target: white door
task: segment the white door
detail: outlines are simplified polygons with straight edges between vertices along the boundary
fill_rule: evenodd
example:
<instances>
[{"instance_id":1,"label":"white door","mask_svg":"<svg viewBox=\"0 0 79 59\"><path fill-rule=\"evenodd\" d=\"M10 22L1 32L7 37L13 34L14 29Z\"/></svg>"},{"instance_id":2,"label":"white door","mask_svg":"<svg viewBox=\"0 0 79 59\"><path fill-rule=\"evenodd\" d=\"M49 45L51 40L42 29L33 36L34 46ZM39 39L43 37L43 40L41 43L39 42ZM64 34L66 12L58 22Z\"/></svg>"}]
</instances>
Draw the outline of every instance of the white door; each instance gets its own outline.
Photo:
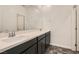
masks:
<instances>
[{"instance_id":1,"label":"white door","mask_svg":"<svg viewBox=\"0 0 79 59\"><path fill-rule=\"evenodd\" d=\"M25 20L24 22L25 19L23 15L17 15L17 30L24 30L25 28Z\"/></svg>"},{"instance_id":2,"label":"white door","mask_svg":"<svg viewBox=\"0 0 79 59\"><path fill-rule=\"evenodd\" d=\"M79 52L79 6L77 6L77 46L78 44L77 49Z\"/></svg>"}]
</instances>

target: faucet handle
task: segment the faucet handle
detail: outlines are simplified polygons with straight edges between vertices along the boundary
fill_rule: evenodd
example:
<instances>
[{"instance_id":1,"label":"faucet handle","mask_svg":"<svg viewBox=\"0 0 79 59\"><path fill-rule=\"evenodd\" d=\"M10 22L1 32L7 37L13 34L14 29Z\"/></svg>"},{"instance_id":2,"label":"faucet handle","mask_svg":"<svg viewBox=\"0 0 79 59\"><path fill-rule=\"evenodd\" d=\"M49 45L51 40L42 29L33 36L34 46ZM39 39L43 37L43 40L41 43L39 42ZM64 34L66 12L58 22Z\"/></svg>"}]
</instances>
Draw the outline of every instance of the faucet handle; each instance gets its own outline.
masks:
<instances>
[{"instance_id":1,"label":"faucet handle","mask_svg":"<svg viewBox=\"0 0 79 59\"><path fill-rule=\"evenodd\" d=\"M15 36L15 32L13 32L13 36Z\"/></svg>"},{"instance_id":2,"label":"faucet handle","mask_svg":"<svg viewBox=\"0 0 79 59\"><path fill-rule=\"evenodd\" d=\"M15 32L13 31L14 32L9 32L9 37L11 37L15 36Z\"/></svg>"},{"instance_id":3,"label":"faucet handle","mask_svg":"<svg viewBox=\"0 0 79 59\"><path fill-rule=\"evenodd\" d=\"M12 32L9 32L9 37L12 37Z\"/></svg>"}]
</instances>

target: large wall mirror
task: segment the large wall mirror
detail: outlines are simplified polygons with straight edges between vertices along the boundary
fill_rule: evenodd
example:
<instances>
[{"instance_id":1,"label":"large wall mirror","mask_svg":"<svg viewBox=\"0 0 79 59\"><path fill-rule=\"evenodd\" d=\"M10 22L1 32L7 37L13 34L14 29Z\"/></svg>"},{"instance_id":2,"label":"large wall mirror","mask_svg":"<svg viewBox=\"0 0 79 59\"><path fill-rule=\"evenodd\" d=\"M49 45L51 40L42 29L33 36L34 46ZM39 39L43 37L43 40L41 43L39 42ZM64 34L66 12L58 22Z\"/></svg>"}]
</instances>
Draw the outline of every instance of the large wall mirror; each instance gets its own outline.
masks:
<instances>
[{"instance_id":1,"label":"large wall mirror","mask_svg":"<svg viewBox=\"0 0 79 59\"><path fill-rule=\"evenodd\" d=\"M26 11L25 7L21 6L15 6L9 5L11 6L4 5L6 6L0 6L0 33L6 33L14 31L17 32L15 31L20 31L25 30L25 21L27 12Z\"/></svg>"},{"instance_id":2,"label":"large wall mirror","mask_svg":"<svg viewBox=\"0 0 79 59\"><path fill-rule=\"evenodd\" d=\"M16 32L16 35L17 35L17 33L19 33L21 31L23 32L25 30L25 24L26 24L26 16L27 16L27 11L26 11L26 8L23 6L21 5L16 6L16 5L2 5L0 6L0 38L3 38L3 37L8 37L10 32L11 33L11 32ZM19 31L19 32L18 31Z\"/></svg>"}]
</instances>

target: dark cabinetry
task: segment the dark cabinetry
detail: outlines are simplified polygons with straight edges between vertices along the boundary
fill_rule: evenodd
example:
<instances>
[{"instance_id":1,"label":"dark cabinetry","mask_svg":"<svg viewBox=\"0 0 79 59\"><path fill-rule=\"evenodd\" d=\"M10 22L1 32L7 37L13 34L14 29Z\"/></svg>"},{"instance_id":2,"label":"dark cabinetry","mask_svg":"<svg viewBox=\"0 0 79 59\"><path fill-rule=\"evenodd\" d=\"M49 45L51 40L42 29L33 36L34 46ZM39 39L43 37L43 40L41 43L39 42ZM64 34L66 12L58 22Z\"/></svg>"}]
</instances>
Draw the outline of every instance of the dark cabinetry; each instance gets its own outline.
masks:
<instances>
[{"instance_id":1,"label":"dark cabinetry","mask_svg":"<svg viewBox=\"0 0 79 59\"><path fill-rule=\"evenodd\" d=\"M6 51L2 52L2 54L41 54L45 53L46 50L50 43L50 32L48 32L40 36L38 36L38 37L24 43L20 44L17 46L10 49Z\"/></svg>"},{"instance_id":2,"label":"dark cabinetry","mask_svg":"<svg viewBox=\"0 0 79 59\"><path fill-rule=\"evenodd\" d=\"M25 52L23 51L25 51L31 47L35 44L37 43L36 38L35 38L31 40L19 45L8 50L4 52L1 53L6 54L21 54Z\"/></svg>"},{"instance_id":3,"label":"dark cabinetry","mask_svg":"<svg viewBox=\"0 0 79 59\"><path fill-rule=\"evenodd\" d=\"M43 36L38 37L38 54L43 54L44 53L46 49L45 48L45 35L41 35Z\"/></svg>"},{"instance_id":4,"label":"dark cabinetry","mask_svg":"<svg viewBox=\"0 0 79 59\"><path fill-rule=\"evenodd\" d=\"M37 44L34 45L22 53L25 54L37 54Z\"/></svg>"},{"instance_id":5,"label":"dark cabinetry","mask_svg":"<svg viewBox=\"0 0 79 59\"><path fill-rule=\"evenodd\" d=\"M46 38L45 36L46 40L46 47L47 49L50 44L50 32L48 32L45 34Z\"/></svg>"},{"instance_id":6,"label":"dark cabinetry","mask_svg":"<svg viewBox=\"0 0 79 59\"><path fill-rule=\"evenodd\" d=\"M46 32L48 33L42 35L38 37L38 54L42 54L45 53L46 50L50 44L50 32Z\"/></svg>"}]
</instances>

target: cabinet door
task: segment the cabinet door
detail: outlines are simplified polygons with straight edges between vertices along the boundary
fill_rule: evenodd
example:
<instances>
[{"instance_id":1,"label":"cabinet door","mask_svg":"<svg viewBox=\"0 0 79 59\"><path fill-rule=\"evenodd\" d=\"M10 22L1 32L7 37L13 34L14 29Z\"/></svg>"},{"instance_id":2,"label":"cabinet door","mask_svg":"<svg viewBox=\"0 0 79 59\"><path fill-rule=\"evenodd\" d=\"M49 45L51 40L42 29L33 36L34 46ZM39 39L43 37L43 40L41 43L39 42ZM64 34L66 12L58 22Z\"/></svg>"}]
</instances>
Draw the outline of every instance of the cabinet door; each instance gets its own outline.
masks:
<instances>
[{"instance_id":1,"label":"cabinet door","mask_svg":"<svg viewBox=\"0 0 79 59\"><path fill-rule=\"evenodd\" d=\"M45 53L46 49L45 48L45 39L44 37L41 41L41 46L42 50L41 48L42 54Z\"/></svg>"},{"instance_id":2,"label":"cabinet door","mask_svg":"<svg viewBox=\"0 0 79 59\"><path fill-rule=\"evenodd\" d=\"M39 41L38 42L38 54L43 54L45 51L45 38L43 38Z\"/></svg>"},{"instance_id":3,"label":"cabinet door","mask_svg":"<svg viewBox=\"0 0 79 59\"><path fill-rule=\"evenodd\" d=\"M42 45L40 40L38 43L37 51L38 49L38 54L41 54L42 53L41 49L43 48L41 47Z\"/></svg>"},{"instance_id":4,"label":"cabinet door","mask_svg":"<svg viewBox=\"0 0 79 59\"><path fill-rule=\"evenodd\" d=\"M23 54L37 54L37 44L34 45L25 51Z\"/></svg>"},{"instance_id":5,"label":"cabinet door","mask_svg":"<svg viewBox=\"0 0 79 59\"><path fill-rule=\"evenodd\" d=\"M46 34L46 49L50 44L50 32L49 32L47 33Z\"/></svg>"}]
</instances>

